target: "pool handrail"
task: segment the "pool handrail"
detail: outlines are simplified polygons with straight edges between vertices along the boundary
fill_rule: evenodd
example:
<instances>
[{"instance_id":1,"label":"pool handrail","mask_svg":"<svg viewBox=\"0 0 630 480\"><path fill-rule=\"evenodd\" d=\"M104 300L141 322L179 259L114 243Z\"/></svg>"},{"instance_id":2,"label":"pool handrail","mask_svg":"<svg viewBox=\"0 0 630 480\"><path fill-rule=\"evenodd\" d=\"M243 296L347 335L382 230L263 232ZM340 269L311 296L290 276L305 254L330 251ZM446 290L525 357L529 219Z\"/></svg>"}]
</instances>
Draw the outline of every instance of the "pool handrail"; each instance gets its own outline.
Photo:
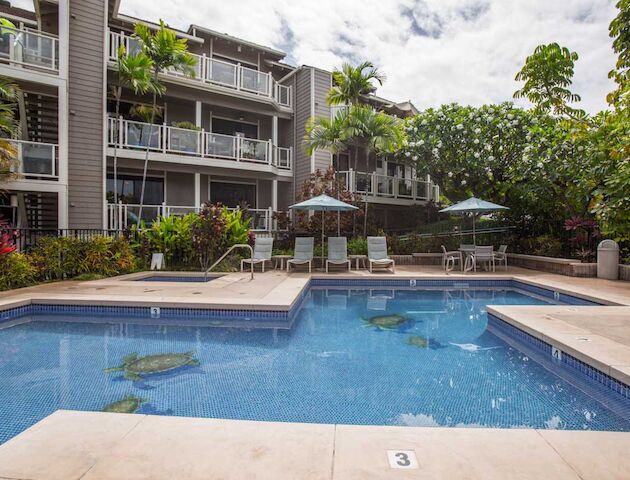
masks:
<instances>
[{"instance_id":1,"label":"pool handrail","mask_svg":"<svg viewBox=\"0 0 630 480\"><path fill-rule=\"evenodd\" d=\"M204 278L207 280L208 273L226 257L230 253L236 248L245 248L249 249L250 253L250 260L253 260L254 254L253 248L247 244L236 244L232 246L216 261L206 270ZM250 280L254 280L254 262L250 262L251 269L251 273Z\"/></svg>"}]
</instances>

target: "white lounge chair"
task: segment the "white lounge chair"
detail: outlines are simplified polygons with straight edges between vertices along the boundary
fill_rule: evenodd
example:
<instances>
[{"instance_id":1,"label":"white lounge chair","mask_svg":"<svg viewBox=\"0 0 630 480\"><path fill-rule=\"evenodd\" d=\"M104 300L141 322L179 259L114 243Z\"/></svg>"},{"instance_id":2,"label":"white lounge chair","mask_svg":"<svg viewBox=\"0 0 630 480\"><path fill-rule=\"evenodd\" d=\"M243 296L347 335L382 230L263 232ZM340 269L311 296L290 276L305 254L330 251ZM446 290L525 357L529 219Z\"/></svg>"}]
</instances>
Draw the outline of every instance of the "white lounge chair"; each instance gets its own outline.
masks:
<instances>
[{"instance_id":1,"label":"white lounge chair","mask_svg":"<svg viewBox=\"0 0 630 480\"><path fill-rule=\"evenodd\" d=\"M499 263L500 265L501 261L505 266L505 270L507 270L508 266L507 251L507 245L500 245L500 246L497 252L495 252L495 261Z\"/></svg>"},{"instance_id":2,"label":"white lounge chair","mask_svg":"<svg viewBox=\"0 0 630 480\"><path fill-rule=\"evenodd\" d=\"M441 246L442 252L442 268L448 272L453 270L455 266L456 262L459 262L461 270L463 270L462 251L447 251L446 247L443 245Z\"/></svg>"},{"instance_id":3,"label":"white lounge chair","mask_svg":"<svg viewBox=\"0 0 630 480\"><path fill-rule=\"evenodd\" d=\"M495 256L493 249L493 246L476 246L474 253L470 256L472 264L473 269L476 273L477 269L477 265L485 263L492 267L493 273L496 269Z\"/></svg>"},{"instance_id":4,"label":"white lounge chair","mask_svg":"<svg viewBox=\"0 0 630 480\"><path fill-rule=\"evenodd\" d=\"M393 259L389 258L387 251L386 237L367 237L368 247L368 262L370 274L372 271L374 266L381 266L387 268L391 266L392 270L392 273L395 273L395 263Z\"/></svg>"},{"instance_id":5,"label":"white lounge chair","mask_svg":"<svg viewBox=\"0 0 630 480\"><path fill-rule=\"evenodd\" d=\"M273 237L262 237L260 238L256 238L255 242L254 249L253 259L245 259L241 260L241 273L244 269L244 265L246 262L248 264L253 263L255 265L261 262L262 266L262 272L266 271L265 270L265 262L271 262L273 245Z\"/></svg>"},{"instance_id":6,"label":"white lounge chair","mask_svg":"<svg viewBox=\"0 0 630 480\"><path fill-rule=\"evenodd\" d=\"M290 265L301 265L308 264L309 274L312 270L314 242L314 237L297 237L295 240L294 257L287 261L287 272L290 272Z\"/></svg>"},{"instance_id":7,"label":"white lounge chair","mask_svg":"<svg viewBox=\"0 0 630 480\"><path fill-rule=\"evenodd\" d=\"M346 237L328 237L328 256L325 263L326 272L328 273L329 269L329 264L340 265L347 265L349 271L351 267L351 262L348 258L347 253L347 241Z\"/></svg>"}]
</instances>

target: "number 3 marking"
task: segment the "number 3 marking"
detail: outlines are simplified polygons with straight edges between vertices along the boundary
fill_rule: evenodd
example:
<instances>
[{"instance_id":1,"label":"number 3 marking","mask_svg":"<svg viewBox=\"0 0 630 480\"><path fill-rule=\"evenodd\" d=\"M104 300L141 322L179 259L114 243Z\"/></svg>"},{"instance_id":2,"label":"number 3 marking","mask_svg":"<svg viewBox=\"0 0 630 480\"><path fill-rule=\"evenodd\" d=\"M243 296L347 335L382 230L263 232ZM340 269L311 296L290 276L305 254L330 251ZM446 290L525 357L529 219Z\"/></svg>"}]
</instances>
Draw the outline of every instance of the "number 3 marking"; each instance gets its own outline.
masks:
<instances>
[{"instance_id":1,"label":"number 3 marking","mask_svg":"<svg viewBox=\"0 0 630 480\"><path fill-rule=\"evenodd\" d=\"M406 467L410 465L411 465L411 461L409 459L408 455L405 453L400 452L395 454L398 460L397 459L397 464L400 466Z\"/></svg>"}]
</instances>

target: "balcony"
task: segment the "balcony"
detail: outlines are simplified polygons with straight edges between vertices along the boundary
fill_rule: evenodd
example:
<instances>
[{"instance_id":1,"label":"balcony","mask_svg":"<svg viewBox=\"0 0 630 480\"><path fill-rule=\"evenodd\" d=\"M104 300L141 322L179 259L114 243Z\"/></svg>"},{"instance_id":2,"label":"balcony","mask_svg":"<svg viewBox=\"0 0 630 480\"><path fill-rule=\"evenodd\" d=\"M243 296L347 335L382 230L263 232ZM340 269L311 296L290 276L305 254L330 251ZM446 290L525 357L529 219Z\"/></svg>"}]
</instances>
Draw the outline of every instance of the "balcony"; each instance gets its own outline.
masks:
<instances>
[{"instance_id":1,"label":"balcony","mask_svg":"<svg viewBox=\"0 0 630 480\"><path fill-rule=\"evenodd\" d=\"M17 167L14 171L22 178L40 180L58 180L58 147L56 144L42 143L18 140L6 140L16 149Z\"/></svg>"},{"instance_id":2,"label":"balcony","mask_svg":"<svg viewBox=\"0 0 630 480\"><path fill-rule=\"evenodd\" d=\"M119 204L107 203L107 209L108 229L113 230L126 230L137 224L138 218L140 211L140 205L136 204L117 203ZM160 217L181 216L191 213L198 213L201 208L192 206L174 206L162 204L160 205L143 205L142 214L142 219L146 224L150 224ZM252 218L251 225L251 229L256 232L269 232L275 230L276 226L273 217L273 211L270 207L266 209L248 209L247 212L248 217ZM234 207L228 210L236 210Z\"/></svg>"},{"instance_id":3,"label":"balcony","mask_svg":"<svg viewBox=\"0 0 630 480\"><path fill-rule=\"evenodd\" d=\"M189 157L231 162L238 164L255 164L269 166L281 171L290 172L292 168L292 148L273 145L271 141L219 134L200 130L192 130L163 125L151 125L147 123L121 119L110 118L108 120L108 146L126 150L144 151L147 147L152 152ZM211 161L207 165L214 165Z\"/></svg>"},{"instance_id":4,"label":"balcony","mask_svg":"<svg viewBox=\"0 0 630 480\"><path fill-rule=\"evenodd\" d=\"M368 202L375 203L396 204L400 205L415 204L420 202L437 201L439 197L439 186L430 181L382 175L373 172L368 173L349 170L337 172L337 178L348 191L365 196Z\"/></svg>"},{"instance_id":5,"label":"balcony","mask_svg":"<svg viewBox=\"0 0 630 480\"><path fill-rule=\"evenodd\" d=\"M58 74L59 68L58 56L59 48L59 42L56 36L26 29L16 29L8 27L2 27L3 34L0 44L0 62L14 67L42 71L47 73Z\"/></svg>"},{"instance_id":6,"label":"balcony","mask_svg":"<svg viewBox=\"0 0 630 480\"><path fill-rule=\"evenodd\" d=\"M270 100L278 106L285 109L292 109L292 87L278 84L270 73L264 72L200 55L192 54L197 60L194 76L188 76L173 70L166 72L167 76L184 78L198 82L205 85L214 86L240 92L249 97ZM139 51L140 47L138 40L133 37L116 32L109 31L108 58L109 62L116 62L119 46L124 46L126 51L133 54Z\"/></svg>"}]
</instances>

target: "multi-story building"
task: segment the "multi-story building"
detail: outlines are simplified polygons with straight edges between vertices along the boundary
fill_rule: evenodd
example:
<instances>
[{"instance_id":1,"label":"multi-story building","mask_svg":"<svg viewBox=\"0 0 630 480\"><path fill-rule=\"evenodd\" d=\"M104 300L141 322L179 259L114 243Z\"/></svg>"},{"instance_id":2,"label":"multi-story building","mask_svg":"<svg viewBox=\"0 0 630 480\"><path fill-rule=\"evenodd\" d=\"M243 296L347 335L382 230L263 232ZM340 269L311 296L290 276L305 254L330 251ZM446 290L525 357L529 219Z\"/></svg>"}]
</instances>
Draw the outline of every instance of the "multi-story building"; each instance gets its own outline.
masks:
<instances>
[{"instance_id":1,"label":"multi-story building","mask_svg":"<svg viewBox=\"0 0 630 480\"><path fill-rule=\"evenodd\" d=\"M384 212L424 204L439 194L429 179L416 179L413 169L380 159L372 173L360 164L354 170L344 155L334 156L322 150L307 156L302 140L309 117L335 115L324 99L332 84L331 72L311 66L294 67L283 62L285 53L196 25L176 34L187 40L189 51L196 57L195 76L170 71L161 76L167 90L159 100L162 114L159 125L152 127L134 115L136 107L152 101L124 89L117 116L111 87L117 84L116 57L120 44L132 53L139 47L131 32L138 21L157 29L157 24L118 13L119 0L35 0L34 13L0 4L0 14L14 23L17 30L4 33L0 47L0 74L15 79L24 91L19 105L21 138L17 140L21 178L0 186L5 191L3 212L9 212L19 226L34 228L119 228L128 226L138 217L145 156L148 144L148 166L142 216L148 222L160 214L177 214L195 210L206 201L221 202L231 208L246 203L255 214L254 227L258 230L273 230L272 212L285 210L296 198L296 192L313 171L334 166L349 189L363 195ZM371 94L365 101L393 115L402 116L415 112L410 102L396 104Z\"/></svg>"}]
</instances>

